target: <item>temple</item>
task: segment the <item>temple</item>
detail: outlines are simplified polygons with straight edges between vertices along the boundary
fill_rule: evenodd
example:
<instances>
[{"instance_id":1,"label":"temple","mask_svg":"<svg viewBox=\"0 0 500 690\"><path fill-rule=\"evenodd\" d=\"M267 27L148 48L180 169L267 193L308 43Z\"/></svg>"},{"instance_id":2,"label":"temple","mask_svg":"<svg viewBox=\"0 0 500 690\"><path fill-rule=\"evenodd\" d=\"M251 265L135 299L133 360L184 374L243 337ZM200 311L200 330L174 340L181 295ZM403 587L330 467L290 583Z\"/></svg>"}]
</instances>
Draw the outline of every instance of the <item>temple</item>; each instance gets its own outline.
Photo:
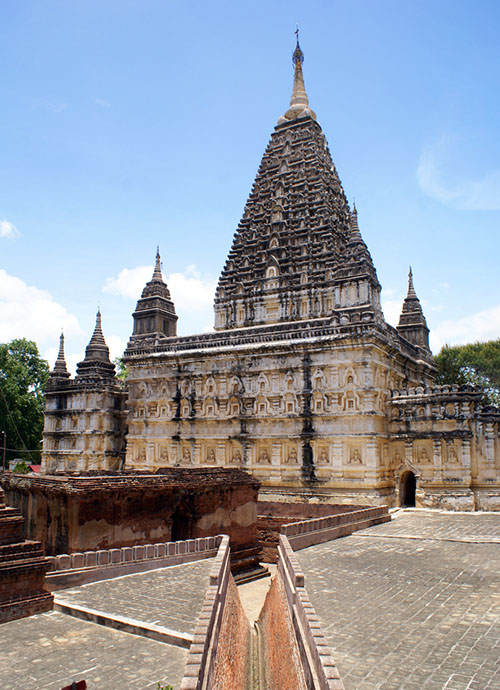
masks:
<instances>
[{"instance_id":1,"label":"temple","mask_svg":"<svg viewBox=\"0 0 500 690\"><path fill-rule=\"evenodd\" d=\"M272 132L215 291L215 332L178 338L175 308L163 277L158 250L152 280L146 284L133 315L134 327L123 359L129 371L125 393L118 385L102 333L100 318L74 381L66 370L62 346L48 385L43 460L43 472L96 469L156 470L165 467L221 466L248 470L261 482L261 499L429 506L460 509L500 509L500 411L482 406L480 393L472 387L435 387L436 370L429 344L429 332L410 269L408 290L397 329L385 322L380 301L381 286L369 251L361 234L357 208L349 205L321 128L309 103L302 70L304 57L298 42L293 55L294 79L290 105Z\"/></svg>"}]
</instances>

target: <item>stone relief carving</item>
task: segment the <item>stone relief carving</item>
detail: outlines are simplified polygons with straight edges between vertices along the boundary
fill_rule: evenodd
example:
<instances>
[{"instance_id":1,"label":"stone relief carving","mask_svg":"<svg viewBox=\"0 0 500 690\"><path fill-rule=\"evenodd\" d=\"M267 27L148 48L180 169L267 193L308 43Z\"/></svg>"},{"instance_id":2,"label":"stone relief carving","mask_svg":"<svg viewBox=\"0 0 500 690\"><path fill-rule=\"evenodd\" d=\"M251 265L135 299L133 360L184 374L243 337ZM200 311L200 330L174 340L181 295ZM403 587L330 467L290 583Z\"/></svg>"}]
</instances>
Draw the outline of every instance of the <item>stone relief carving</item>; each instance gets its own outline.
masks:
<instances>
[{"instance_id":1,"label":"stone relief carving","mask_svg":"<svg viewBox=\"0 0 500 690\"><path fill-rule=\"evenodd\" d=\"M359 448L354 448L350 450L349 464L362 464L362 461L361 452Z\"/></svg>"}]
</instances>

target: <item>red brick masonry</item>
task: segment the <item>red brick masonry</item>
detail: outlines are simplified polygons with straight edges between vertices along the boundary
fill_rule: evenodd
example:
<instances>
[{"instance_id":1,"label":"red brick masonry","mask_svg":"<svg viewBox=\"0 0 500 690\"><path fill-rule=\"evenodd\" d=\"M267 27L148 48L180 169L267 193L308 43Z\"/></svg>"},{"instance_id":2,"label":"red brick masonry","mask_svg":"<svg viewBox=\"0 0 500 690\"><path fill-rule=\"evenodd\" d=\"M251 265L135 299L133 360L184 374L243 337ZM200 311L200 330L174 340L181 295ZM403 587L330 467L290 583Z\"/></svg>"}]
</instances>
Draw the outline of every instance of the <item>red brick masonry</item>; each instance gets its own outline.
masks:
<instances>
[{"instance_id":1,"label":"red brick masonry","mask_svg":"<svg viewBox=\"0 0 500 690\"><path fill-rule=\"evenodd\" d=\"M53 597L44 587L45 574L49 567L49 562L44 556L39 542L23 540L21 533L23 522L23 518L18 510L6 506L3 501L3 493L0 488L0 623L51 610L53 605Z\"/></svg>"},{"instance_id":2,"label":"red brick masonry","mask_svg":"<svg viewBox=\"0 0 500 690\"><path fill-rule=\"evenodd\" d=\"M302 548L334 539L391 519L386 506L377 507L358 505L289 503L271 502L259 502L257 526L259 543L262 551L262 561L272 563L277 562L279 537L281 533L287 535L294 551Z\"/></svg>"}]
</instances>

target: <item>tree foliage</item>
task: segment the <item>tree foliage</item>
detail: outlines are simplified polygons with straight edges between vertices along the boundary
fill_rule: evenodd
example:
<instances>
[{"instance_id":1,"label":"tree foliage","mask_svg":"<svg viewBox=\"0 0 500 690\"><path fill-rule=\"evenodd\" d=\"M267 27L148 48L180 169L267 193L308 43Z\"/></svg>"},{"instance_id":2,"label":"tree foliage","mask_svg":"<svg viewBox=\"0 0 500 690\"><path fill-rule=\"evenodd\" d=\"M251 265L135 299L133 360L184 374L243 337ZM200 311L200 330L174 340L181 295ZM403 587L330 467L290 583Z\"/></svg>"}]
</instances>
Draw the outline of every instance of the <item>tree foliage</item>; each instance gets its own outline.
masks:
<instances>
[{"instance_id":1,"label":"tree foliage","mask_svg":"<svg viewBox=\"0 0 500 690\"><path fill-rule=\"evenodd\" d=\"M122 388L126 388L126 382L128 375L128 369L125 364L122 357L117 357L112 361L116 368L116 377L119 381Z\"/></svg>"},{"instance_id":2,"label":"tree foliage","mask_svg":"<svg viewBox=\"0 0 500 690\"><path fill-rule=\"evenodd\" d=\"M39 356L37 345L33 342L25 339L16 339L7 344L0 344L0 431L5 431L7 436L7 444L6 461L19 457L30 463L40 463L41 440L43 427L44 389L49 373L49 364ZM0 442L3 450L3 435Z\"/></svg>"},{"instance_id":3,"label":"tree foliage","mask_svg":"<svg viewBox=\"0 0 500 690\"><path fill-rule=\"evenodd\" d=\"M482 389L484 402L488 404L500 405L500 339L480 343L476 343L459 346L444 346L435 358L438 370L437 384L456 384L460 385L467 384L478 386Z\"/></svg>"}]
</instances>

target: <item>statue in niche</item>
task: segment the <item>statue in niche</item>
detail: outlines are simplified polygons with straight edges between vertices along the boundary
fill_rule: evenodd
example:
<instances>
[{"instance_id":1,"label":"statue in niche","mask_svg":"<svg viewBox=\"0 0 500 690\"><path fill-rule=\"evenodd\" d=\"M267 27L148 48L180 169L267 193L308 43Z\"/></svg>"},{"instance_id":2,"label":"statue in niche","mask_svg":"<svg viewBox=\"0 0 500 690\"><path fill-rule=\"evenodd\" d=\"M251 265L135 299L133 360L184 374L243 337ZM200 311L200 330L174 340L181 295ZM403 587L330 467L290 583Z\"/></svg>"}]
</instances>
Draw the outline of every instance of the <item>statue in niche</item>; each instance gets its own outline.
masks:
<instances>
[{"instance_id":1,"label":"statue in niche","mask_svg":"<svg viewBox=\"0 0 500 690\"><path fill-rule=\"evenodd\" d=\"M421 451L420 456L420 462L423 463L429 463L430 461L430 459L426 449L424 447Z\"/></svg>"},{"instance_id":2,"label":"statue in niche","mask_svg":"<svg viewBox=\"0 0 500 690\"><path fill-rule=\"evenodd\" d=\"M264 449L261 453L259 457L259 463L264 464L270 464L271 461L268 453L266 449Z\"/></svg>"},{"instance_id":3,"label":"statue in niche","mask_svg":"<svg viewBox=\"0 0 500 690\"><path fill-rule=\"evenodd\" d=\"M138 459L141 461L145 462L146 460L146 451L144 447L143 447L139 450L139 454Z\"/></svg>"},{"instance_id":4,"label":"statue in niche","mask_svg":"<svg viewBox=\"0 0 500 690\"><path fill-rule=\"evenodd\" d=\"M351 453L349 463L354 464L362 464L362 460L360 450L356 448L351 451Z\"/></svg>"},{"instance_id":5,"label":"statue in niche","mask_svg":"<svg viewBox=\"0 0 500 690\"><path fill-rule=\"evenodd\" d=\"M208 449L207 458L207 462L212 463L216 463L215 451L214 448L210 448Z\"/></svg>"},{"instance_id":6,"label":"statue in niche","mask_svg":"<svg viewBox=\"0 0 500 690\"><path fill-rule=\"evenodd\" d=\"M232 458L232 462L237 464L241 464L242 460L241 454L239 450L236 450L233 454Z\"/></svg>"},{"instance_id":7,"label":"statue in niche","mask_svg":"<svg viewBox=\"0 0 500 690\"><path fill-rule=\"evenodd\" d=\"M458 464L458 457L453 443L449 443L448 446L448 459L450 463L454 464Z\"/></svg>"},{"instance_id":8,"label":"statue in niche","mask_svg":"<svg viewBox=\"0 0 500 690\"><path fill-rule=\"evenodd\" d=\"M186 464L190 464L191 462L191 452L189 448L185 447L184 446L182 453L182 462Z\"/></svg>"},{"instance_id":9,"label":"statue in niche","mask_svg":"<svg viewBox=\"0 0 500 690\"><path fill-rule=\"evenodd\" d=\"M329 463L328 452L327 448L323 447L321 449L318 461L319 464L327 464Z\"/></svg>"},{"instance_id":10,"label":"statue in niche","mask_svg":"<svg viewBox=\"0 0 500 690\"><path fill-rule=\"evenodd\" d=\"M161 446L160 449L160 460L164 461L168 461L168 451L166 446Z\"/></svg>"},{"instance_id":11,"label":"statue in niche","mask_svg":"<svg viewBox=\"0 0 500 690\"><path fill-rule=\"evenodd\" d=\"M292 448L289 452L288 457L288 463L292 464L296 464L298 461L297 452L296 448Z\"/></svg>"}]
</instances>

